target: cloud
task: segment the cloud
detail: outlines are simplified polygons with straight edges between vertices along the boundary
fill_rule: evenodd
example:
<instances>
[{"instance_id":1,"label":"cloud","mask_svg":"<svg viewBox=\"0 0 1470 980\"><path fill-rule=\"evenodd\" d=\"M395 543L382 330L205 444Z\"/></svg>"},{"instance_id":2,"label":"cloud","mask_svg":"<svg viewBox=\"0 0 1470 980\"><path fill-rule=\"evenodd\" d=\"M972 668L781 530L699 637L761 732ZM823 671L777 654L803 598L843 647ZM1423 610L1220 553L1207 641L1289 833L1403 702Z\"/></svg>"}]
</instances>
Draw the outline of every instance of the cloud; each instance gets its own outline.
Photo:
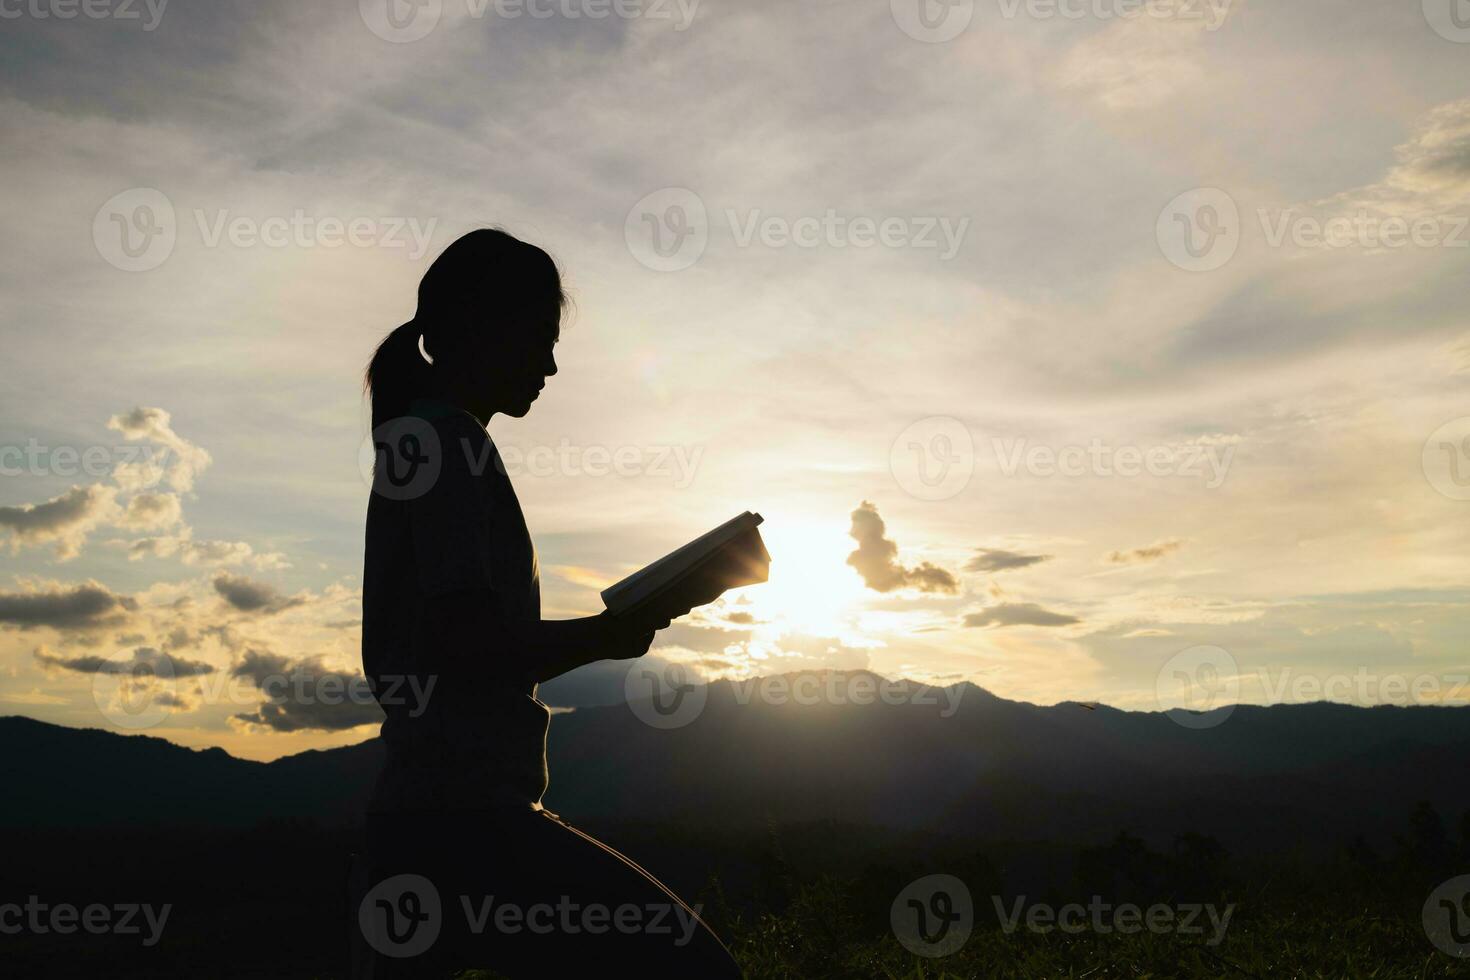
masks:
<instances>
[{"instance_id":1,"label":"cloud","mask_svg":"<svg viewBox=\"0 0 1470 980\"><path fill-rule=\"evenodd\" d=\"M1217 3L1201 5L1209 10L1209 20L1178 18L1166 20L1151 16L1117 21L1073 46L1059 61L1053 77L1060 86L1096 100L1112 111L1147 109L1180 97L1180 93L1197 87L1208 78L1208 69L1200 50L1200 39L1229 13Z\"/></svg>"},{"instance_id":2,"label":"cloud","mask_svg":"<svg viewBox=\"0 0 1470 980\"><path fill-rule=\"evenodd\" d=\"M977 548L977 554L965 566L965 571L980 572L996 572L1027 567L1050 560L1052 556L1044 555L1025 554L999 549Z\"/></svg>"},{"instance_id":3,"label":"cloud","mask_svg":"<svg viewBox=\"0 0 1470 980\"><path fill-rule=\"evenodd\" d=\"M963 625L968 628L1000 628L1016 626L1058 627L1071 625L1081 622L1077 617L1047 610L1033 603L1002 603L977 612L964 615Z\"/></svg>"},{"instance_id":4,"label":"cloud","mask_svg":"<svg viewBox=\"0 0 1470 980\"><path fill-rule=\"evenodd\" d=\"M595 570L576 565L560 565L551 567L549 571L572 584L600 591L616 581Z\"/></svg>"},{"instance_id":5,"label":"cloud","mask_svg":"<svg viewBox=\"0 0 1470 980\"><path fill-rule=\"evenodd\" d=\"M282 552L257 553L248 542L212 539L198 540L192 539L192 529L186 526L175 534L136 539L130 542L118 542L127 546L129 560L177 556L182 564L191 567L221 567L247 564L261 570L277 570L291 567Z\"/></svg>"},{"instance_id":6,"label":"cloud","mask_svg":"<svg viewBox=\"0 0 1470 980\"><path fill-rule=\"evenodd\" d=\"M150 647L136 647L126 659L91 655L68 658L55 656L38 649L34 652L35 659L46 666L87 674L114 674L135 677L142 675L166 678L192 677L215 673L216 667L208 663L172 656Z\"/></svg>"},{"instance_id":7,"label":"cloud","mask_svg":"<svg viewBox=\"0 0 1470 980\"><path fill-rule=\"evenodd\" d=\"M677 621L658 633L656 643L658 647L673 646L704 653L723 653L733 646L744 644L751 639L752 633L751 629L730 629L718 623L713 623L703 619L696 620L691 618Z\"/></svg>"},{"instance_id":8,"label":"cloud","mask_svg":"<svg viewBox=\"0 0 1470 980\"><path fill-rule=\"evenodd\" d=\"M851 515L850 536L858 542L858 548L848 556L846 563L856 569L868 587L883 594L902 588L914 588L923 593L956 593L960 584L951 572L926 562L913 567L905 567L897 561L898 545L885 537L885 526L874 504L865 500Z\"/></svg>"},{"instance_id":9,"label":"cloud","mask_svg":"<svg viewBox=\"0 0 1470 980\"><path fill-rule=\"evenodd\" d=\"M248 725L284 733L307 730L340 731L364 725L383 723L384 716L363 674L346 674L326 667L319 656L293 659L283 655L253 649L247 651L231 671L232 676L249 681L268 698L253 712L235 714L235 719ZM400 693L406 698L414 696L406 690Z\"/></svg>"},{"instance_id":10,"label":"cloud","mask_svg":"<svg viewBox=\"0 0 1470 980\"><path fill-rule=\"evenodd\" d=\"M213 579L214 590L232 607L243 612L273 614L304 604L307 600L305 595L286 596L270 584L220 571Z\"/></svg>"},{"instance_id":11,"label":"cloud","mask_svg":"<svg viewBox=\"0 0 1470 980\"><path fill-rule=\"evenodd\" d=\"M1412 139L1396 148L1397 161L1379 182L1340 195L1330 200L1347 210L1365 209L1389 215L1416 217L1437 212L1464 214L1465 202L1470 196L1470 98L1437 107L1421 120Z\"/></svg>"},{"instance_id":12,"label":"cloud","mask_svg":"<svg viewBox=\"0 0 1470 980\"><path fill-rule=\"evenodd\" d=\"M23 629L46 627L57 629L82 629L110 625L122 620L124 612L136 609L136 601L113 593L97 582L89 582L68 588L58 587L19 593L0 593L0 623L8 623Z\"/></svg>"},{"instance_id":13,"label":"cloud","mask_svg":"<svg viewBox=\"0 0 1470 980\"><path fill-rule=\"evenodd\" d=\"M118 522L120 526L141 530L161 530L178 524L182 518L182 508L178 494L168 493L147 492L138 494L129 500L125 510Z\"/></svg>"},{"instance_id":14,"label":"cloud","mask_svg":"<svg viewBox=\"0 0 1470 980\"><path fill-rule=\"evenodd\" d=\"M1179 539L1168 539L1148 546L1126 551L1113 551L1107 557L1108 562L1114 564L1136 564L1156 561L1176 552L1183 546L1184 542Z\"/></svg>"},{"instance_id":15,"label":"cloud","mask_svg":"<svg viewBox=\"0 0 1470 980\"><path fill-rule=\"evenodd\" d=\"M207 451L182 438L172 430L170 412L157 407L138 407L128 412L112 416L108 423L108 428L121 433L125 438L135 441L151 441L171 451L166 471L168 484L175 490L182 492L192 491L196 476L211 464L212 458ZM124 478L131 479L135 474L130 473Z\"/></svg>"},{"instance_id":16,"label":"cloud","mask_svg":"<svg viewBox=\"0 0 1470 980\"><path fill-rule=\"evenodd\" d=\"M73 487L65 493L42 504L0 507L0 527L10 531L12 552L25 545L36 545L55 542L57 559L68 560L78 555L88 533L97 526L115 519L119 512L113 489L99 485Z\"/></svg>"}]
</instances>

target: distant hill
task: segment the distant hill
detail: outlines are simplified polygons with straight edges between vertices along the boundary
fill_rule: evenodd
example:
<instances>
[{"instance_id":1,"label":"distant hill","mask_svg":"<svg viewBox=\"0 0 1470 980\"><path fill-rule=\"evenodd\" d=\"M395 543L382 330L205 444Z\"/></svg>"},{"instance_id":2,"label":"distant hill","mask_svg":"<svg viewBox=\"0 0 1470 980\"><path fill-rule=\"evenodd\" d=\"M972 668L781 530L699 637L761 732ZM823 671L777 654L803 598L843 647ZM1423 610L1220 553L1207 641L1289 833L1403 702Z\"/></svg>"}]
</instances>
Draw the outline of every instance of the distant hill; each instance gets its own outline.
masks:
<instances>
[{"instance_id":1,"label":"distant hill","mask_svg":"<svg viewBox=\"0 0 1470 980\"><path fill-rule=\"evenodd\" d=\"M603 821L681 821L732 828L825 819L994 840L1094 840L1123 829L1164 842L1185 831L1214 835L1234 850L1269 851L1342 842L1358 834L1386 843L1418 800L1428 800L1449 819L1470 810L1470 708L1358 708L1327 704L1234 708L1228 719L1211 728L1187 729L1164 715L1067 704L1045 707L1000 699L971 684L935 692L935 704L777 704L745 697L737 686L721 681L707 688L707 702L694 722L667 731L645 725L627 704L582 708L554 717L549 744L551 785L546 804L573 819ZM381 756L378 741L259 763L234 758L221 750L190 750L156 738L63 728L20 717L0 718L0 775L8 791L0 826L248 826L266 819L305 818L328 824L351 822L361 811ZM948 718L940 710L957 696L959 708Z\"/></svg>"}]
</instances>

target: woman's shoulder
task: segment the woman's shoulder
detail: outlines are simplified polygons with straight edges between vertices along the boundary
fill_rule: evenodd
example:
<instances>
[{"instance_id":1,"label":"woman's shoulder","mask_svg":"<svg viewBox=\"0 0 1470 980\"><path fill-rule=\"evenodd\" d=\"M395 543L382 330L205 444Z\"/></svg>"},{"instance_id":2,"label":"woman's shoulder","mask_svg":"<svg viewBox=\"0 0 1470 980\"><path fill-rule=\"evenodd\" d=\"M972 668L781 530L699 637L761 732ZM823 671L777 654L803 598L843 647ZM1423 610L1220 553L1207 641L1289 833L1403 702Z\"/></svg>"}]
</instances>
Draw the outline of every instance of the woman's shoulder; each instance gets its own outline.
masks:
<instances>
[{"instance_id":1,"label":"woman's shoulder","mask_svg":"<svg viewBox=\"0 0 1470 980\"><path fill-rule=\"evenodd\" d=\"M472 476L484 476L494 461L494 447L484 426L468 412L447 403L431 400L417 400L409 408L413 417L421 422L421 430L429 437L426 441L435 444L425 446L425 455L439 455L443 471Z\"/></svg>"}]
</instances>

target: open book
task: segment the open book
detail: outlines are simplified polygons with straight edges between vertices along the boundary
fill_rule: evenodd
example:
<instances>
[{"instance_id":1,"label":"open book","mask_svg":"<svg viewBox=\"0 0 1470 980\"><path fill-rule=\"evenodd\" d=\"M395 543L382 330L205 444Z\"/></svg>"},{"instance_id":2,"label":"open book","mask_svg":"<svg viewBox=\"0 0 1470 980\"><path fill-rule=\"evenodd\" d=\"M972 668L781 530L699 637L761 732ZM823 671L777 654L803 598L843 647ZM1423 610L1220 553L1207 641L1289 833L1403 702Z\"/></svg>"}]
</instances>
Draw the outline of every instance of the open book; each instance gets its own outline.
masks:
<instances>
[{"instance_id":1,"label":"open book","mask_svg":"<svg viewBox=\"0 0 1470 980\"><path fill-rule=\"evenodd\" d=\"M600 592L607 610L618 616L632 615L653 620L677 618L693 606L711 601L726 589L767 581L770 558L757 528L764 521L759 514L745 512Z\"/></svg>"}]
</instances>

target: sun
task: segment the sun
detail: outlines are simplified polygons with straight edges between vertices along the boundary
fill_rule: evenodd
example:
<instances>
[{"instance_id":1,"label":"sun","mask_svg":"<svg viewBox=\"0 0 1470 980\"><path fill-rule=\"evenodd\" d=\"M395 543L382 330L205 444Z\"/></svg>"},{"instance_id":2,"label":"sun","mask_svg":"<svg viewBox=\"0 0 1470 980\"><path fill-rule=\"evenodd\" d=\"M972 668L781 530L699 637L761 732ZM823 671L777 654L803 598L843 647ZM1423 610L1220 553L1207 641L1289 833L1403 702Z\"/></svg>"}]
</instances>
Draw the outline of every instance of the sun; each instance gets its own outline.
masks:
<instances>
[{"instance_id":1,"label":"sun","mask_svg":"<svg viewBox=\"0 0 1470 980\"><path fill-rule=\"evenodd\" d=\"M753 613L767 635L794 631L819 636L834 636L852 631L852 622L860 608L864 593L858 576L844 561L854 548L845 523L825 523L795 515L769 515L760 530L771 557L769 581L733 592L730 600Z\"/></svg>"}]
</instances>

